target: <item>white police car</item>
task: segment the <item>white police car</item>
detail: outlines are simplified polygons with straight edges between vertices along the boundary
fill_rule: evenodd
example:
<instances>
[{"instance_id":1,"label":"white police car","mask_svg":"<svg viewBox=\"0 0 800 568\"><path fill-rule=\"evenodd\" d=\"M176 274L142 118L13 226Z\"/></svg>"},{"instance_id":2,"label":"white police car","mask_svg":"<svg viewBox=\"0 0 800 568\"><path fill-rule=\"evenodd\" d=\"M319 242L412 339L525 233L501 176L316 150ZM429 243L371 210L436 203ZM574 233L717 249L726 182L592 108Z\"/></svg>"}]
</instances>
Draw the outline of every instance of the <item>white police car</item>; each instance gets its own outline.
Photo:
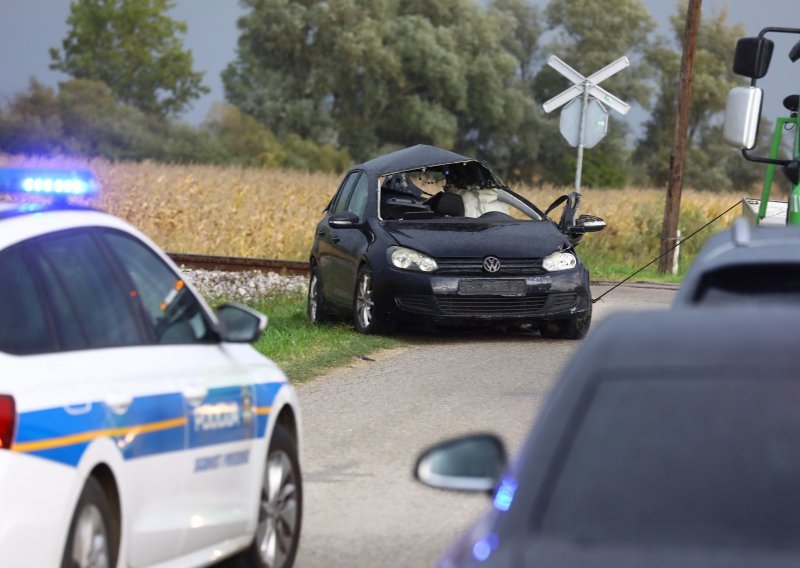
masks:
<instances>
[{"instance_id":1,"label":"white police car","mask_svg":"<svg viewBox=\"0 0 800 568\"><path fill-rule=\"evenodd\" d=\"M301 442L300 413L297 397L281 370L250 347L266 326L266 317L243 306L226 305L213 312L181 277L175 265L145 236L115 216L67 203L63 197L95 193L97 182L87 172L0 170L0 188L26 193L51 193L60 197L50 205L0 204L0 547L0 567L204 566L239 553L246 566L291 566L298 546L302 506L302 489L298 456Z\"/></svg>"}]
</instances>

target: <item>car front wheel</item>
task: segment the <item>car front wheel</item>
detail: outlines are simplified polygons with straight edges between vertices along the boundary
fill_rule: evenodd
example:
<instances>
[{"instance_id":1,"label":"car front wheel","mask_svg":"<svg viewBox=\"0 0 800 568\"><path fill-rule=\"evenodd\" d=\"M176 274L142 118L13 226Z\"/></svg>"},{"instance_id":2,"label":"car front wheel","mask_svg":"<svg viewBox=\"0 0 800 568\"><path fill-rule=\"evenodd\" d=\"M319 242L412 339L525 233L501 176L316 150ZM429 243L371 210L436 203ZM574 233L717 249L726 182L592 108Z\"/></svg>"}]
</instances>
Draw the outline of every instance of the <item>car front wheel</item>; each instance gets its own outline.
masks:
<instances>
[{"instance_id":1,"label":"car front wheel","mask_svg":"<svg viewBox=\"0 0 800 568\"><path fill-rule=\"evenodd\" d=\"M98 481L91 477L87 481L79 500L71 522L61 568L112 568L116 566L117 546L111 527L111 521L112 515L110 506L103 490Z\"/></svg>"},{"instance_id":2,"label":"car front wheel","mask_svg":"<svg viewBox=\"0 0 800 568\"><path fill-rule=\"evenodd\" d=\"M245 558L247 566L260 568L288 568L292 566L297 552L302 518L302 482L296 447L290 435L279 423L275 428L267 458L260 495L259 514L255 538Z\"/></svg>"},{"instance_id":3,"label":"car front wheel","mask_svg":"<svg viewBox=\"0 0 800 568\"><path fill-rule=\"evenodd\" d=\"M357 277L353 308L354 314L354 323L356 331L363 334L374 334L385 331L386 327L380 313L375 309L373 277L370 271L366 266L362 266L359 270Z\"/></svg>"},{"instance_id":4,"label":"car front wheel","mask_svg":"<svg viewBox=\"0 0 800 568\"><path fill-rule=\"evenodd\" d=\"M567 339L572 340L583 339L589 331L591 320L591 307L589 311L574 318L545 321L540 324L540 332L543 337L551 339Z\"/></svg>"}]
</instances>

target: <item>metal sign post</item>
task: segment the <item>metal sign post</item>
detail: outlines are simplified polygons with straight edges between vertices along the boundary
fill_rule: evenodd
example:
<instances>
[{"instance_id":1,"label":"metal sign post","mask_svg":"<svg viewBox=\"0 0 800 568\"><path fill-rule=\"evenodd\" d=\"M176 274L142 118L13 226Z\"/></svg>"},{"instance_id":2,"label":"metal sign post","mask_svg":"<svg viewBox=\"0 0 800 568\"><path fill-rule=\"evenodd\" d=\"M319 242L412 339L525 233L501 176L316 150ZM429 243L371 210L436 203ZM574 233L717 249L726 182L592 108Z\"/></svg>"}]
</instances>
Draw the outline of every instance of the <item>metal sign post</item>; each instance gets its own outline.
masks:
<instances>
[{"instance_id":1,"label":"metal sign post","mask_svg":"<svg viewBox=\"0 0 800 568\"><path fill-rule=\"evenodd\" d=\"M589 76L585 77L556 56L552 55L547 59L547 64L571 81L573 85L543 104L543 110L548 113L566 104L561 114L560 131L570 145L578 148L574 191L580 195L584 148L590 148L597 144L607 133L608 122L606 105L622 115L628 114L631 106L597 85L601 82L628 67L630 63L627 57L622 57ZM582 95L581 104L577 106L577 101L570 102Z\"/></svg>"}]
</instances>

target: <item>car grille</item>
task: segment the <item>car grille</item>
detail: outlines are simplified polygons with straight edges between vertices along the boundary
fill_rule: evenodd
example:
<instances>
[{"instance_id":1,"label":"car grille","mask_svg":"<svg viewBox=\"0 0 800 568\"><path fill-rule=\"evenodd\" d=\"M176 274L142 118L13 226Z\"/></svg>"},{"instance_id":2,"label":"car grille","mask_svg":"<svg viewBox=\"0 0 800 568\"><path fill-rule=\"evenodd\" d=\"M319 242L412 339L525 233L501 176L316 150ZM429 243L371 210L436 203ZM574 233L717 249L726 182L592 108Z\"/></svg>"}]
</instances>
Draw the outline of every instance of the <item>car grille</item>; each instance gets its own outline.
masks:
<instances>
[{"instance_id":1,"label":"car grille","mask_svg":"<svg viewBox=\"0 0 800 568\"><path fill-rule=\"evenodd\" d=\"M436 297L436 303L443 314L450 315L481 316L494 316L507 315L516 316L537 314L542 310L547 300L547 294L542 296L516 297L461 297L457 296L447 297Z\"/></svg>"},{"instance_id":2,"label":"car grille","mask_svg":"<svg viewBox=\"0 0 800 568\"><path fill-rule=\"evenodd\" d=\"M564 311L573 308L576 304L578 299L578 295L574 293L554 293L549 296L548 311Z\"/></svg>"},{"instance_id":3,"label":"car grille","mask_svg":"<svg viewBox=\"0 0 800 568\"><path fill-rule=\"evenodd\" d=\"M401 295L396 297L396 305L407 312L429 315L473 316L475 317L508 315L513 316L536 315L541 313L547 305L547 312L557 312L569 310L577 304L578 295L574 293L555 293L547 295L519 297L481 296L442 296L420 295Z\"/></svg>"},{"instance_id":4,"label":"car grille","mask_svg":"<svg viewBox=\"0 0 800 568\"><path fill-rule=\"evenodd\" d=\"M439 268L434 274L441 275L482 275L487 274L483 268L483 257L448 257L446 258L435 258ZM492 275L535 275L547 273L542 266L542 258L521 258L517 259L499 258L500 264L500 270Z\"/></svg>"}]
</instances>

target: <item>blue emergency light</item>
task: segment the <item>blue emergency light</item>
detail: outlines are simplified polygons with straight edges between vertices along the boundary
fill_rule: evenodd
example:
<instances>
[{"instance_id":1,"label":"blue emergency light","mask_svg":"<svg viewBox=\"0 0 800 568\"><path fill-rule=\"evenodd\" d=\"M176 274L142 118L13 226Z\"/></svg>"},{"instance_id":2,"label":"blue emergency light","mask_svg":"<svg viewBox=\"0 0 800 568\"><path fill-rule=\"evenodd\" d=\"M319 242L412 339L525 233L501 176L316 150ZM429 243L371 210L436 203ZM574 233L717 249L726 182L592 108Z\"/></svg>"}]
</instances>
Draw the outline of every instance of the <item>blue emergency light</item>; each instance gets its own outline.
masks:
<instances>
[{"instance_id":1,"label":"blue emergency light","mask_svg":"<svg viewBox=\"0 0 800 568\"><path fill-rule=\"evenodd\" d=\"M8 193L34 195L44 195L59 199L71 197L95 197L99 191L99 185L93 173L87 170L8 168L0 168L0 192Z\"/></svg>"}]
</instances>

